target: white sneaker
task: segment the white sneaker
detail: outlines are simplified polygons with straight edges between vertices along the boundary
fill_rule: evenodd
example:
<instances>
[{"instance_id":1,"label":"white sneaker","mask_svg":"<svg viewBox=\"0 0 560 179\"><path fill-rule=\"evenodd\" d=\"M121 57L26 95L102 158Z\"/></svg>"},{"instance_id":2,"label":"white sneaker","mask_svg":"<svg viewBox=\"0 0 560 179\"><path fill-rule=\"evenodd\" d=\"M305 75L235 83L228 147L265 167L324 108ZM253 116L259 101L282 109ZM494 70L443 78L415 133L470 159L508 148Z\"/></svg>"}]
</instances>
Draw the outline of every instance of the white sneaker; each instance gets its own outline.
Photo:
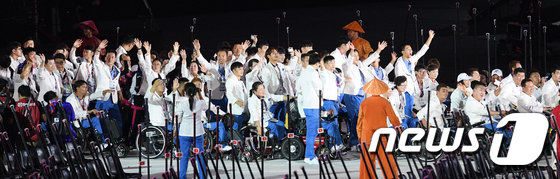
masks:
<instances>
[{"instance_id":1,"label":"white sneaker","mask_svg":"<svg viewBox=\"0 0 560 179\"><path fill-rule=\"evenodd\" d=\"M310 160L309 158L305 158L304 161L305 163L309 164L318 165L319 164L318 159L316 156L314 159Z\"/></svg>"},{"instance_id":2,"label":"white sneaker","mask_svg":"<svg viewBox=\"0 0 560 179\"><path fill-rule=\"evenodd\" d=\"M226 152L231 150L232 148L232 147L228 145L224 147L222 147L222 151Z\"/></svg>"}]
</instances>

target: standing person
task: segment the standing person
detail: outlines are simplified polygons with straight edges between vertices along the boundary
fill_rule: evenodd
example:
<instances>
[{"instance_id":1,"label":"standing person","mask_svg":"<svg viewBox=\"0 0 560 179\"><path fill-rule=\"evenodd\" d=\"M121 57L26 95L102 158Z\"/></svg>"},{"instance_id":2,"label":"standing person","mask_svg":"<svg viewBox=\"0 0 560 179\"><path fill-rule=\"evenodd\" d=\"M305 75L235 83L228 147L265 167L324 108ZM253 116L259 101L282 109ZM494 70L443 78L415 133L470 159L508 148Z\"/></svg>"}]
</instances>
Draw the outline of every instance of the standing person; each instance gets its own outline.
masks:
<instances>
[{"instance_id":1,"label":"standing person","mask_svg":"<svg viewBox=\"0 0 560 179\"><path fill-rule=\"evenodd\" d=\"M57 96L61 96L61 91L62 85L60 77L54 73L56 67L55 65L55 61L52 57L46 60L44 59L44 55L41 54L41 58L43 59L38 72L37 79L38 84L40 89L38 99L41 103L45 102L43 96L49 91L54 91Z\"/></svg>"},{"instance_id":2,"label":"standing person","mask_svg":"<svg viewBox=\"0 0 560 179\"><path fill-rule=\"evenodd\" d=\"M319 93L322 89L322 83L320 79L319 74L316 70L319 68L321 57L316 54L312 54L309 59L309 64L307 68L303 70L301 76L297 82L299 87L301 86L302 91L298 91L303 98L301 98L302 102L302 107L304 111L306 118L307 133L306 134L306 144L305 157L304 162L310 164L319 164L314 151L314 147L315 139L317 135L317 130L319 126L319 122L320 118L319 113L319 105L321 101L319 99Z\"/></svg>"},{"instance_id":3,"label":"standing person","mask_svg":"<svg viewBox=\"0 0 560 179\"><path fill-rule=\"evenodd\" d=\"M522 68L520 61L516 60L511 60L508 65L510 69L510 74L501 81L503 85L507 84L508 83L513 82L514 73L515 69L520 68Z\"/></svg>"},{"instance_id":4,"label":"standing person","mask_svg":"<svg viewBox=\"0 0 560 179\"><path fill-rule=\"evenodd\" d=\"M391 55L392 58L389 64L384 68L381 67L379 63L380 63L380 59L379 58L377 59L369 65L366 71L367 72L374 78L378 79L384 82L390 86L394 85L389 81L388 74L392 72L394 68L394 64L396 61L397 57L395 52L392 52Z\"/></svg>"},{"instance_id":5,"label":"standing person","mask_svg":"<svg viewBox=\"0 0 560 179\"><path fill-rule=\"evenodd\" d=\"M532 95L533 96L535 97L537 101L541 102L542 94L542 87L544 83L544 82L541 81L541 76L539 71L537 70L532 70L529 74L528 80L530 78L534 85L534 91Z\"/></svg>"},{"instance_id":6,"label":"standing person","mask_svg":"<svg viewBox=\"0 0 560 179\"><path fill-rule=\"evenodd\" d=\"M137 54L138 58L138 64L142 71L145 76L143 83L145 83L146 89L152 89L152 82L156 79L166 79L166 75L174 69L176 65L176 63L179 58L179 46L180 46L178 42L174 42L173 47L173 53L167 65L163 65L163 62L158 59L151 60L151 56L150 53L151 49L151 45L146 40L143 44L143 46L146 50L146 55L143 55L142 50L142 42L138 39L134 39L134 43L138 50ZM145 91L145 95L144 98L150 98L152 94L150 91Z\"/></svg>"},{"instance_id":7,"label":"standing person","mask_svg":"<svg viewBox=\"0 0 560 179\"><path fill-rule=\"evenodd\" d=\"M127 37L129 38L125 38L123 42L121 44L116 50L115 52L116 54L116 64L118 68L122 70L122 65L120 62L120 58L122 54L128 54L128 53L134 46L134 39L131 37Z\"/></svg>"},{"instance_id":8,"label":"standing person","mask_svg":"<svg viewBox=\"0 0 560 179\"><path fill-rule=\"evenodd\" d=\"M342 81L334 72L335 68L334 57L330 56L326 56L321 63L321 70L320 68L319 73L323 86L322 90L323 92L323 103L321 111L326 111L329 115L336 116L339 114L340 106L340 102L339 98L340 94L340 84ZM334 139L334 143L332 147L331 146L331 151L340 150L344 149L339 128L338 117L330 120L321 120L322 126L327 132Z\"/></svg>"},{"instance_id":9,"label":"standing person","mask_svg":"<svg viewBox=\"0 0 560 179\"><path fill-rule=\"evenodd\" d=\"M65 67L66 61L63 54L57 53L54 57L56 65L55 64L56 69L55 72L59 77L61 81L61 91L63 102L71 93L72 95L72 83L74 80L75 75L74 71L69 70Z\"/></svg>"},{"instance_id":10,"label":"standing person","mask_svg":"<svg viewBox=\"0 0 560 179\"><path fill-rule=\"evenodd\" d=\"M26 60L25 59L23 55L23 51L20 43L18 42L12 42L8 45L8 50L9 48L10 52L9 56L11 61L10 67L14 72L17 71L17 67L22 63Z\"/></svg>"},{"instance_id":11,"label":"standing person","mask_svg":"<svg viewBox=\"0 0 560 179\"><path fill-rule=\"evenodd\" d=\"M542 100L542 101L545 107L553 107L551 108L557 107L560 100L560 93L559 95L560 87L560 66L556 66L552 72L551 73L551 77L543 86L542 93L543 91Z\"/></svg>"},{"instance_id":12,"label":"standing person","mask_svg":"<svg viewBox=\"0 0 560 179\"><path fill-rule=\"evenodd\" d=\"M88 91L91 95L95 90L95 72L93 62L94 51L95 51L93 46L82 47L85 45L81 39L77 39L73 44L72 49L71 47L69 58L72 63L76 66L75 75L75 80L83 80L87 82L88 86ZM76 52L78 48L82 48L82 57L77 57Z\"/></svg>"},{"instance_id":13,"label":"standing person","mask_svg":"<svg viewBox=\"0 0 560 179\"><path fill-rule=\"evenodd\" d=\"M78 24L80 28L81 28L83 33L83 37L79 40L81 40L83 45L77 48L77 52L78 54L82 54L83 50L87 47L97 48L101 42L101 40L95 36L99 34L99 32L93 20L89 20L87 21L83 21ZM101 54L105 54L104 50Z\"/></svg>"},{"instance_id":14,"label":"standing person","mask_svg":"<svg viewBox=\"0 0 560 179\"><path fill-rule=\"evenodd\" d=\"M96 83L96 89L94 93L90 96L90 99L97 100L95 107L95 109L108 111L110 117L116 120L119 126L122 131L122 120L119 107L117 104L119 99L122 99L122 95L121 90L119 83L120 76L121 70L115 65L116 59L116 51L107 50L105 57L105 62L100 61L100 52L106 47L108 42L107 40L103 40L100 44L95 53L94 58L94 64Z\"/></svg>"},{"instance_id":15,"label":"standing person","mask_svg":"<svg viewBox=\"0 0 560 179\"><path fill-rule=\"evenodd\" d=\"M372 96L364 100L360 106L359 112L359 116L356 130L357 129L359 140L365 142L366 146L370 146L372 135L378 129L383 128L387 128L387 118L392 125L396 127L401 125L388 100L381 96L383 94L389 91L388 85L378 79L374 79L368 83L363 88L364 92ZM383 150L379 144L376 155L362 149L363 157L369 154L375 166L375 162L376 158L383 166L382 170L389 171L391 167L393 171L397 171L396 162L391 153L387 153L389 161L384 156ZM361 157L360 168L360 178L363 179L368 178L368 172L373 173L372 169L376 168L365 161L368 161ZM386 176L384 172L385 178L394 178L397 176L393 176L389 172ZM387 146L387 139L383 136L382 141ZM371 171L366 171L367 168Z\"/></svg>"},{"instance_id":16,"label":"standing person","mask_svg":"<svg viewBox=\"0 0 560 179\"><path fill-rule=\"evenodd\" d=\"M222 109L227 109L228 100L225 94L226 92L226 81L232 74L230 69L231 61L228 61L227 49L218 49L216 60L215 62L209 63L202 55L200 51L201 46L199 41L196 38L193 42L193 47L195 51L197 60L214 78L208 82L207 86L208 90L212 90L209 95L211 102Z\"/></svg>"},{"instance_id":17,"label":"standing person","mask_svg":"<svg viewBox=\"0 0 560 179\"><path fill-rule=\"evenodd\" d=\"M286 66L282 64L282 60L283 60L285 56L281 54L278 48L271 47L267 50L266 54L266 58L269 60L267 64L262 67L261 72L261 80L266 89L270 94L279 95L288 95L293 96L293 90L288 76L288 72ZM285 122L285 115L286 113L284 108L285 104L284 102L278 102L273 104L270 108L276 118L281 121Z\"/></svg>"},{"instance_id":18,"label":"standing person","mask_svg":"<svg viewBox=\"0 0 560 179\"><path fill-rule=\"evenodd\" d=\"M247 103L248 95L246 90L245 85L241 79L241 77L243 74L243 64L239 62L234 62L231 66L231 70L233 74L226 82L226 93L228 100L228 107L231 106L230 110L235 120L234 119L233 129L238 131L240 130L245 120L245 115Z\"/></svg>"},{"instance_id":19,"label":"standing person","mask_svg":"<svg viewBox=\"0 0 560 179\"><path fill-rule=\"evenodd\" d=\"M352 51L355 49L354 46L351 41L348 37L343 37L339 38L337 43L337 47L334 51L330 53L330 56L333 56L335 59L335 68L342 69L343 64L347 61L348 56L346 55L349 50L353 50Z\"/></svg>"},{"instance_id":20,"label":"standing person","mask_svg":"<svg viewBox=\"0 0 560 179\"><path fill-rule=\"evenodd\" d=\"M395 76L405 76L407 79L407 91L411 94L416 94L416 91L419 91L418 80L424 80L422 79L417 79L413 72L418 61L427 51L435 34L434 30L430 30L428 38L423 46L416 54L412 55L413 51L411 45L404 45L401 51L402 55L397 61L395 65Z\"/></svg>"},{"instance_id":21,"label":"standing person","mask_svg":"<svg viewBox=\"0 0 560 179\"><path fill-rule=\"evenodd\" d=\"M179 121L180 125L179 130L179 140L181 152L185 154L180 161L180 173L179 177L182 179L187 179L187 173L191 151L191 145L194 148L198 148L200 152L204 152L204 130L201 118L204 114L204 113L208 108L207 104L203 98L200 90L192 83L187 83L178 89L179 90L180 98L187 98L184 100L179 100L176 113L181 116ZM203 160L197 160L199 178L205 178L206 168ZM193 144L195 137L197 143ZM192 130L195 128L196 132Z\"/></svg>"},{"instance_id":22,"label":"standing person","mask_svg":"<svg viewBox=\"0 0 560 179\"><path fill-rule=\"evenodd\" d=\"M374 54L370 55L366 60L362 61L354 57L348 57L345 62L343 71L344 75L344 78L349 78L349 80L344 83L343 96L343 102L346 106L348 111L348 118L350 122L350 146L357 150L354 146L358 145L358 138L355 130L358 117L359 107L364 98L365 94L362 88L367 82L365 77L361 70L363 68L368 64L371 64L374 60L379 58L379 55L383 49L387 46L387 43L384 41L378 43L378 48ZM353 56L356 52L352 50L349 56Z\"/></svg>"},{"instance_id":23,"label":"standing person","mask_svg":"<svg viewBox=\"0 0 560 179\"><path fill-rule=\"evenodd\" d=\"M354 45L355 49L357 49L359 54L359 60L362 61L366 59L373 50L368 41L360 37L359 35L365 33L363 29L357 21L353 21L342 28L347 31L347 37L351 40L353 45Z\"/></svg>"}]
</instances>

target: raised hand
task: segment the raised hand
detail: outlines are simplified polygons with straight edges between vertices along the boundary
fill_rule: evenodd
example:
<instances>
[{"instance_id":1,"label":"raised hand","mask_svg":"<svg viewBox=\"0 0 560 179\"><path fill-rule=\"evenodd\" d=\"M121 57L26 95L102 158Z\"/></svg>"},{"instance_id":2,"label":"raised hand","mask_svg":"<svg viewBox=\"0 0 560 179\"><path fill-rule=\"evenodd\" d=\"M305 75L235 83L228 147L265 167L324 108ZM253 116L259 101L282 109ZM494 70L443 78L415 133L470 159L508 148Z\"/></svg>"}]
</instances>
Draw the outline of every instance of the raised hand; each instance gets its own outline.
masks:
<instances>
[{"instance_id":1,"label":"raised hand","mask_svg":"<svg viewBox=\"0 0 560 179\"><path fill-rule=\"evenodd\" d=\"M146 53L150 53L151 51L151 45L148 41L144 41L143 43L143 47L146 49Z\"/></svg>"},{"instance_id":2,"label":"raised hand","mask_svg":"<svg viewBox=\"0 0 560 179\"><path fill-rule=\"evenodd\" d=\"M106 38L104 41L103 39L100 43L98 47L98 50L101 50L106 48L108 43L108 41Z\"/></svg>"},{"instance_id":3,"label":"raised hand","mask_svg":"<svg viewBox=\"0 0 560 179\"><path fill-rule=\"evenodd\" d=\"M298 56L298 59L301 59L301 51L299 50L294 50L294 54L297 58Z\"/></svg>"},{"instance_id":4,"label":"raised hand","mask_svg":"<svg viewBox=\"0 0 560 179\"><path fill-rule=\"evenodd\" d=\"M186 63L187 58L186 51L185 49L181 49L180 51L180 55L182 59L182 63Z\"/></svg>"},{"instance_id":5,"label":"raised hand","mask_svg":"<svg viewBox=\"0 0 560 179\"><path fill-rule=\"evenodd\" d=\"M173 54L178 55L179 53L179 48L180 46L178 42L174 42L173 47Z\"/></svg>"},{"instance_id":6,"label":"raised hand","mask_svg":"<svg viewBox=\"0 0 560 179\"><path fill-rule=\"evenodd\" d=\"M134 44L138 50L141 50L142 45L141 41L137 38L134 39Z\"/></svg>"},{"instance_id":7,"label":"raised hand","mask_svg":"<svg viewBox=\"0 0 560 179\"><path fill-rule=\"evenodd\" d=\"M429 30L429 37L433 38L435 35L435 34L434 30Z\"/></svg>"},{"instance_id":8,"label":"raised hand","mask_svg":"<svg viewBox=\"0 0 560 179\"><path fill-rule=\"evenodd\" d=\"M193 42L193 46L196 51L199 51L201 47L200 43L198 39L195 39Z\"/></svg>"},{"instance_id":9,"label":"raised hand","mask_svg":"<svg viewBox=\"0 0 560 179\"><path fill-rule=\"evenodd\" d=\"M385 50L383 49L387 47L387 42L385 41L381 41L383 42L378 42L378 47L379 51Z\"/></svg>"},{"instance_id":10,"label":"raised hand","mask_svg":"<svg viewBox=\"0 0 560 179\"><path fill-rule=\"evenodd\" d=\"M353 43L349 43L351 44L349 46L351 50L354 50L355 49L355 45L354 47Z\"/></svg>"},{"instance_id":11,"label":"raised hand","mask_svg":"<svg viewBox=\"0 0 560 179\"><path fill-rule=\"evenodd\" d=\"M79 48L83 42L81 39L79 39L75 40L75 42L73 44L73 48Z\"/></svg>"},{"instance_id":12,"label":"raised hand","mask_svg":"<svg viewBox=\"0 0 560 179\"><path fill-rule=\"evenodd\" d=\"M244 50L246 50L250 45L250 41L249 40L245 40L242 44L243 51Z\"/></svg>"}]
</instances>

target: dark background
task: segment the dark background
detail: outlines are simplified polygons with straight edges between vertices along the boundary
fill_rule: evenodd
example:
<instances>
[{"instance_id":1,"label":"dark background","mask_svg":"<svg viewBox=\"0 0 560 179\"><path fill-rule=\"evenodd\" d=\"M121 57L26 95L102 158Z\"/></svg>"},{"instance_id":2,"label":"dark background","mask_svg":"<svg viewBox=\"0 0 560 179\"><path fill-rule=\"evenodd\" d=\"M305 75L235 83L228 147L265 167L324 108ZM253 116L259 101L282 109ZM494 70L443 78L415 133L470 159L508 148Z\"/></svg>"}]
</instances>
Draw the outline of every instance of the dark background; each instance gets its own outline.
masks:
<instances>
[{"instance_id":1,"label":"dark background","mask_svg":"<svg viewBox=\"0 0 560 179\"><path fill-rule=\"evenodd\" d=\"M205 56L210 57L216 49L219 42L224 41L231 43L249 39L251 34L259 34L259 41L267 41L273 46L288 46L287 26L290 30L289 37L289 46L299 47L299 43L305 39L314 42L314 49L320 51L333 51L337 38L347 34L341 27L354 20L362 20L365 33L362 37L369 40L375 50L378 41L385 40L389 42L389 47L382 54L382 64L386 64L390 60L391 42L389 32L395 32L394 50L400 53L400 47L404 44L411 44L414 50L418 50L423 41L420 32L422 28L426 39L428 29L434 29L437 35L424 59L438 58L441 64L439 81L453 85L457 74L472 66L481 69L488 69L487 43L485 33L491 33L489 45L491 68L501 68L507 76L507 61L514 59L520 60L526 69L540 69L543 75L559 62L560 50L560 39L559 26L551 24L560 21L560 0L542 0L540 9L538 0L460 0L458 9L455 1L441 0L407 1L395 0L387 1L297 1L293 0L275 1L188 1L172 0L168 1L140 0L4 0L0 9L0 22L2 34L0 47L12 41L21 41L26 37L37 38L36 46L45 53L51 53L55 43L65 43L69 45L77 38L81 37L81 30L74 24L87 20L94 20L100 32L98 38L110 40L110 48L117 48L117 35L116 28L120 27L119 38L131 35L154 43L154 49L162 51L170 49L172 41L179 41L183 48L192 49L192 37L200 39ZM520 28L529 29L527 15L532 15L532 64L529 55L529 45L526 52ZM547 46L546 51L547 63L545 69L542 25L547 27ZM454 46L452 24L456 24L457 63L454 63ZM497 19L497 35L494 37L493 19ZM194 34L190 32L190 27L193 23L193 18L197 19L194 28ZM412 14L417 14L417 28ZM473 13L472 8L477 8L476 19ZM280 24L275 20L280 17Z\"/></svg>"}]
</instances>

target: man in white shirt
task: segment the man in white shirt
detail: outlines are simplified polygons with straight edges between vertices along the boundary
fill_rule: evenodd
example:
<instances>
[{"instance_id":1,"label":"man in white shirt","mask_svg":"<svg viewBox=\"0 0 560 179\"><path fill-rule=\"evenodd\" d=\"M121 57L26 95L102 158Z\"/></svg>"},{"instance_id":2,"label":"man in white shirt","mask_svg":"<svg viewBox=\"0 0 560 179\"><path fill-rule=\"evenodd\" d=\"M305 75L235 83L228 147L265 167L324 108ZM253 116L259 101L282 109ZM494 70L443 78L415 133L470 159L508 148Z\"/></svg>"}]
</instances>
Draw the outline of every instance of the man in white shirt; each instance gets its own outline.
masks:
<instances>
[{"instance_id":1,"label":"man in white shirt","mask_svg":"<svg viewBox=\"0 0 560 179\"><path fill-rule=\"evenodd\" d=\"M121 63L120 62L120 58L122 54L128 54L128 53L134 46L134 39L131 37L125 39L124 40L120 46L116 49L116 63L117 67L121 69L123 68Z\"/></svg>"},{"instance_id":2,"label":"man in white shirt","mask_svg":"<svg viewBox=\"0 0 560 179\"><path fill-rule=\"evenodd\" d=\"M283 58L284 60L284 55L280 54L279 49L272 47L267 50L266 54L266 58L269 60L267 64L263 64L261 72L261 80L265 88L269 94L278 95L288 95L293 96L294 94L292 86L288 74L289 73L286 67L282 63ZM285 121L285 102L281 101L273 104L270 108L271 112L275 115L273 116L283 122Z\"/></svg>"},{"instance_id":3,"label":"man in white shirt","mask_svg":"<svg viewBox=\"0 0 560 179\"><path fill-rule=\"evenodd\" d=\"M303 98L297 99L302 101L302 107L304 110L306 117L306 124L307 128L306 139L306 144L305 157L304 162L311 164L319 164L314 151L314 147L315 139L318 134L317 130L319 127L319 123L320 119L319 112L320 112L319 107L321 101L319 99L319 94L323 87L317 70L320 64L320 55L314 54L310 56L308 68L304 69L298 81L297 80L298 86L301 86L302 91L298 91L301 95L297 95Z\"/></svg>"},{"instance_id":4,"label":"man in white shirt","mask_svg":"<svg viewBox=\"0 0 560 179\"><path fill-rule=\"evenodd\" d=\"M406 77L402 76L397 76L395 79L395 86L396 90L393 90L391 94L388 99L392 106L397 116L401 120L401 125L405 128L416 127L417 125L418 119L414 117L413 112L413 97L406 90L407 86Z\"/></svg>"},{"instance_id":5,"label":"man in white shirt","mask_svg":"<svg viewBox=\"0 0 560 179\"><path fill-rule=\"evenodd\" d=\"M95 76L94 78L95 72L93 62L93 57L95 49L90 46L83 48L82 57L76 57L76 50L82 46L82 39L77 39L74 43L70 51L69 57L71 62L76 66L75 75L75 80L83 80L87 82L89 90L88 91L91 95L95 90Z\"/></svg>"},{"instance_id":6,"label":"man in white shirt","mask_svg":"<svg viewBox=\"0 0 560 179\"><path fill-rule=\"evenodd\" d=\"M504 84L503 88L499 96L498 97L500 101L501 104L505 106L506 110L510 110L510 106L512 105L517 106L518 98L522 90L521 85L521 81L526 78L525 77L525 72L522 68L518 68L514 70L512 80L514 81Z\"/></svg>"},{"instance_id":7,"label":"man in white shirt","mask_svg":"<svg viewBox=\"0 0 560 179\"><path fill-rule=\"evenodd\" d=\"M489 92L497 90L498 88L502 86L501 83L503 75L502 71L499 69L493 69L491 73L491 78L492 78L491 82L488 86L488 90Z\"/></svg>"},{"instance_id":8,"label":"man in white shirt","mask_svg":"<svg viewBox=\"0 0 560 179\"><path fill-rule=\"evenodd\" d=\"M551 77L550 78L543 86L542 93L543 93L542 97L542 101L545 107L551 107L553 108L557 106L560 100L560 93L559 95L560 87L560 66L556 66L551 73Z\"/></svg>"},{"instance_id":9,"label":"man in white shirt","mask_svg":"<svg viewBox=\"0 0 560 179\"><path fill-rule=\"evenodd\" d=\"M471 82L472 77L468 76L466 73L462 73L458 75L457 80L457 87L452 93L450 97L451 102L450 109L452 111L458 110L462 110L463 109L468 98L472 93Z\"/></svg>"},{"instance_id":10,"label":"man in white shirt","mask_svg":"<svg viewBox=\"0 0 560 179\"><path fill-rule=\"evenodd\" d=\"M470 124L474 125L482 121L483 126L489 129L495 129L498 122L492 122L493 128L490 124L487 107L483 100L486 92L486 86L481 82L477 81L473 81L472 84L473 88L473 92L472 96L469 96L464 109L465 114L468 116ZM490 115L495 116L500 114L499 112L490 110ZM492 119L495 121L495 118Z\"/></svg>"},{"instance_id":11,"label":"man in white shirt","mask_svg":"<svg viewBox=\"0 0 560 179\"><path fill-rule=\"evenodd\" d=\"M74 84L73 90L75 91L66 99L67 103L71 104L72 107L75 114L75 121L73 122L75 127L77 127L80 125L76 122L80 122L84 128L88 128L91 126L87 120L87 116L92 113L97 113L97 110L95 109L88 110L89 100L89 96L87 95L88 91L88 87L87 82L81 80L77 80ZM100 134L104 134L98 117L92 117L91 120L93 126Z\"/></svg>"},{"instance_id":12,"label":"man in white shirt","mask_svg":"<svg viewBox=\"0 0 560 179\"><path fill-rule=\"evenodd\" d=\"M408 45L403 46L402 51L401 50L402 55L397 61L395 65L395 76L403 76L407 77L407 91L411 94L415 94L415 91L421 90L418 87L418 81L423 79L417 79L413 71L418 61L427 51L435 34L436 33L432 30L429 31L429 36L422 48L415 54L413 56L412 46Z\"/></svg>"},{"instance_id":13,"label":"man in white shirt","mask_svg":"<svg viewBox=\"0 0 560 179\"><path fill-rule=\"evenodd\" d=\"M25 60L23 56L23 53L21 45L19 42L12 42L8 45L8 49L10 50L10 55L9 55L11 62L10 68L15 72L20 63L21 63Z\"/></svg>"},{"instance_id":14,"label":"man in white shirt","mask_svg":"<svg viewBox=\"0 0 560 179\"><path fill-rule=\"evenodd\" d=\"M103 62L99 59L100 53L106 47L108 42L107 40L102 40L95 53L94 58L95 71L96 83L96 89L94 93L90 97L91 100L97 100L95 108L103 110L108 111L110 117L116 120L119 126L122 131L122 121L119 106L117 105L119 99L122 99L122 95L121 90L119 83L120 75L120 69L115 65L116 59L116 52L111 50L107 50L105 57L105 62Z\"/></svg>"},{"instance_id":15,"label":"man in white shirt","mask_svg":"<svg viewBox=\"0 0 560 179\"><path fill-rule=\"evenodd\" d=\"M239 131L242 125L245 120L245 113L247 109L248 92L246 89L245 85L241 79L241 77L243 74L243 64L239 62L234 62L231 66L231 70L233 75L228 78L226 82L226 95L228 99L228 107L231 106L228 111L233 115L234 119L233 129Z\"/></svg>"},{"instance_id":16,"label":"man in white shirt","mask_svg":"<svg viewBox=\"0 0 560 179\"><path fill-rule=\"evenodd\" d=\"M337 48L334 51L330 53L330 56L333 56L335 59L335 68L337 68L342 69L342 65L346 62L347 58L348 58L347 55L348 50L354 50L354 47L351 40L347 37L342 37L338 40L337 44Z\"/></svg>"},{"instance_id":17,"label":"man in white shirt","mask_svg":"<svg viewBox=\"0 0 560 179\"><path fill-rule=\"evenodd\" d=\"M310 41L303 41L300 46L300 48L301 54L305 54L313 50L313 43Z\"/></svg>"},{"instance_id":18,"label":"man in white shirt","mask_svg":"<svg viewBox=\"0 0 560 179\"><path fill-rule=\"evenodd\" d=\"M219 106L220 109L227 109L228 100L225 94L226 92L226 87L225 82L232 74L230 69L231 61L227 61L227 49L219 49L217 53L216 60L215 62L209 63L202 55L200 51L201 46L199 41L196 38L193 42L193 46L195 51L198 62L207 69L210 74L214 77L213 80L208 81L207 87L209 91L210 100L214 105Z\"/></svg>"},{"instance_id":19,"label":"man in white shirt","mask_svg":"<svg viewBox=\"0 0 560 179\"><path fill-rule=\"evenodd\" d=\"M434 90L428 92L431 94L429 102L430 106L429 110L427 105L422 108L422 109L418 111L417 116L422 122L425 126L427 125L428 111L429 111L429 116L430 120L429 121L430 127L437 127L441 129L448 126L444 126L444 112L447 106L443 103L448 96L448 92L447 85L443 84L439 84Z\"/></svg>"},{"instance_id":20,"label":"man in white shirt","mask_svg":"<svg viewBox=\"0 0 560 179\"><path fill-rule=\"evenodd\" d=\"M377 59L372 63L368 66L367 70L364 70L364 73L369 73L368 77L369 76L373 76L372 77L380 80L386 83L389 87L393 86L389 80L388 75L388 74L392 72L394 68L394 64L396 61L397 57L395 51L391 53L392 58L390 62L385 68L381 68L380 64L380 60L379 58Z\"/></svg>"},{"instance_id":21,"label":"man in white shirt","mask_svg":"<svg viewBox=\"0 0 560 179\"><path fill-rule=\"evenodd\" d=\"M340 109L339 102L338 98L340 94L339 91L341 79L334 73L334 57L330 56L326 56L321 63L322 63L321 68L319 71L319 75L321 79L321 83L323 84L322 92L323 90L323 103L321 111L325 111L329 114L333 116L337 116ZM337 118L335 118L329 121L327 120L321 120L322 126L329 135L334 138L334 146L330 149L337 150L342 150L343 148L342 141Z\"/></svg>"},{"instance_id":22,"label":"man in white shirt","mask_svg":"<svg viewBox=\"0 0 560 179\"><path fill-rule=\"evenodd\" d=\"M535 97L538 102L541 102L542 96L542 87L544 83L541 78L540 72L537 70L532 70L529 74L529 80L530 78L534 85L534 91L532 95L533 96Z\"/></svg>"},{"instance_id":23,"label":"man in white shirt","mask_svg":"<svg viewBox=\"0 0 560 179\"><path fill-rule=\"evenodd\" d=\"M64 55L59 53L55 55L54 60L55 58L56 68L55 73L59 76L61 81L62 95L62 99L66 99L71 93L72 95L72 83L74 79L74 75L75 75L74 71L71 71L66 68L65 69L66 60L64 59Z\"/></svg>"},{"instance_id":24,"label":"man in white shirt","mask_svg":"<svg viewBox=\"0 0 560 179\"><path fill-rule=\"evenodd\" d=\"M233 52L232 61L235 62L239 62L243 64L245 64L247 55L246 51L250 44L251 43L247 40L243 42L234 43L232 51Z\"/></svg>"},{"instance_id":25,"label":"man in white shirt","mask_svg":"<svg viewBox=\"0 0 560 179\"><path fill-rule=\"evenodd\" d=\"M174 42L173 47L173 53L168 64L162 67L162 62L158 59L151 59L150 50L151 52L151 44L145 40L143 46L146 50L146 55L143 55L141 41L138 39L134 39L134 43L138 50L137 54L138 58L138 63L141 69L144 76L144 80L139 93L140 94L145 94L144 98L149 98L153 94L149 90L145 90L147 89L151 89L153 80L157 79L157 78L161 79L165 79L167 74L172 71L176 67L176 63L179 58L179 46L180 46L178 42ZM145 89L142 87L146 87Z\"/></svg>"},{"instance_id":26,"label":"man in white shirt","mask_svg":"<svg viewBox=\"0 0 560 179\"><path fill-rule=\"evenodd\" d=\"M536 100L537 99L533 96L534 90L535 92L535 87L531 79L524 79L521 83L522 89L522 93L519 95L518 100L518 108L519 112L524 113L542 113L544 110L549 111L553 108L548 107L544 107L544 105Z\"/></svg>"},{"instance_id":27,"label":"man in white shirt","mask_svg":"<svg viewBox=\"0 0 560 179\"><path fill-rule=\"evenodd\" d=\"M420 64L415 66L415 77L418 81L413 85L415 85L414 90L415 93L410 95L413 95L414 101L414 109L417 110L421 109L422 107L426 105L427 101L427 98L424 90L424 79L426 79L427 73L426 68L424 65Z\"/></svg>"},{"instance_id":28,"label":"man in white shirt","mask_svg":"<svg viewBox=\"0 0 560 179\"><path fill-rule=\"evenodd\" d=\"M43 59L39 69L38 72L37 78L37 82L39 86L39 90L40 88L38 99L41 103L45 102L47 102L43 99L46 92L51 91L55 92L57 96L61 96L61 92L62 84L59 76L54 73L56 67L55 64L55 60L52 58L50 58L46 60ZM44 58L44 55L41 55L41 58Z\"/></svg>"},{"instance_id":29,"label":"man in white shirt","mask_svg":"<svg viewBox=\"0 0 560 179\"><path fill-rule=\"evenodd\" d=\"M356 146L358 143L356 127L358 118L360 104L364 100L365 94L362 88L368 82L363 73L362 70L364 68L375 60L379 58L379 55L383 49L387 46L387 43L384 41L378 43L378 47L375 53L369 56L366 60L362 61L359 60L358 54L357 50L352 49L343 66L343 70L344 78L348 78L344 84L343 91L343 103L346 105L348 113L348 118L350 122L350 146ZM353 48L353 45L350 46Z\"/></svg>"},{"instance_id":30,"label":"man in white shirt","mask_svg":"<svg viewBox=\"0 0 560 179\"><path fill-rule=\"evenodd\" d=\"M522 68L520 61L516 60L511 60L508 65L510 69L510 74L501 81L503 85L507 84L508 83L513 82L513 76L514 70L518 68Z\"/></svg>"},{"instance_id":31,"label":"man in white shirt","mask_svg":"<svg viewBox=\"0 0 560 179\"><path fill-rule=\"evenodd\" d=\"M468 68L467 70L467 74L471 77L471 81L480 81L480 73L478 69L476 68Z\"/></svg>"}]
</instances>

